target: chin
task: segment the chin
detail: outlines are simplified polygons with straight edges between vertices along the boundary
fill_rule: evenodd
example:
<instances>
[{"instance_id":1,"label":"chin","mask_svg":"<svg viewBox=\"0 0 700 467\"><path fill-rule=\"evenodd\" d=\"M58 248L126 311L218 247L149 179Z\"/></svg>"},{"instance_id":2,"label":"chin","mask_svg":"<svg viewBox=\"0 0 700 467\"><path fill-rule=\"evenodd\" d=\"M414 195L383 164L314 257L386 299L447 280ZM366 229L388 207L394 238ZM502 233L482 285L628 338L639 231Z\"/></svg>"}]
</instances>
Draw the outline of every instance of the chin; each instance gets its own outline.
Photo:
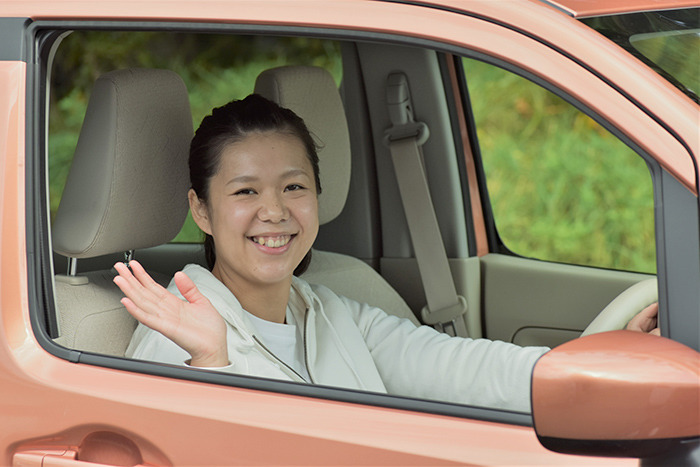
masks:
<instances>
[{"instance_id":1,"label":"chin","mask_svg":"<svg viewBox=\"0 0 700 467\"><path fill-rule=\"evenodd\" d=\"M273 284L288 280L293 276L293 273L297 266L295 266L291 268L286 268L279 270L267 270L259 271L256 275L259 282L266 284Z\"/></svg>"}]
</instances>

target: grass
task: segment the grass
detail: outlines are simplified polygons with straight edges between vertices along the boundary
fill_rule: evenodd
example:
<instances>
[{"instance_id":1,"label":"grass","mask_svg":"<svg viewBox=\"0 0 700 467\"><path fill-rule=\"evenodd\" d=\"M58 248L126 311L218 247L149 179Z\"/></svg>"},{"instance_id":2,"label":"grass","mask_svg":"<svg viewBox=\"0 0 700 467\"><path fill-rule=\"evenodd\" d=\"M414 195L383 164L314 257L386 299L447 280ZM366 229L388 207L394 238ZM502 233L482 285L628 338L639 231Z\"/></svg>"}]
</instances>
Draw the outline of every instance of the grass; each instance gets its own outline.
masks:
<instances>
[{"instance_id":1,"label":"grass","mask_svg":"<svg viewBox=\"0 0 700 467\"><path fill-rule=\"evenodd\" d=\"M465 59L464 64L469 85L488 188L497 229L503 242L511 251L524 256L554 261L644 272L655 272L655 251L653 213L653 190L650 173L644 161L617 138L584 114L548 91L522 78L487 64Z\"/></svg>"},{"instance_id":2,"label":"grass","mask_svg":"<svg viewBox=\"0 0 700 467\"><path fill-rule=\"evenodd\" d=\"M468 78L491 200L498 230L505 245L518 254L548 260L648 272L654 272L653 196L650 175L643 161L616 138L570 105L528 81L489 65L465 59L465 68ZM243 38L237 42L229 38L206 37L207 46L202 53L194 45L202 38L182 37L182 48L174 47L170 36L128 34L97 32L70 35L59 50L54 76L75 82L57 83L50 109L49 157L51 213L56 212L86 108L91 84L102 72L127 66L167 67L180 74L188 87L195 129L211 109L252 92L255 78L264 69L287 64L317 65L329 69L339 83L342 73L339 49L333 42L304 39ZM189 217L175 241L196 242L201 240L202 234ZM72 71L72 78L66 78L67 70ZM146 54L145 46L155 49Z\"/></svg>"}]
</instances>

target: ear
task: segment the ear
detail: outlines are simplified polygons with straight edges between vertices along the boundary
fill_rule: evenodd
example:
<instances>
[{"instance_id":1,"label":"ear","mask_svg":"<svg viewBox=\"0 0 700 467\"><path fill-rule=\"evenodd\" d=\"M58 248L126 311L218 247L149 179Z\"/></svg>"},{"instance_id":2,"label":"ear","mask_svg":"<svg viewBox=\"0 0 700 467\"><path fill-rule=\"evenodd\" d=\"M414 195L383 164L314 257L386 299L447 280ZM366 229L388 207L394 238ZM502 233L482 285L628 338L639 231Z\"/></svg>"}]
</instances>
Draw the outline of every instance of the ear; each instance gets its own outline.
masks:
<instances>
[{"instance_id":1,"label":"ear","mask_svg":"<svg viewBox=\"0 0 700 467\"><path fill-rule=\"evenodd\" d=\"M190 209L193 219L200 229L210 236L212 231L207 205L201 200L199 198L194 190L190 189L188 193L188 197Z\"/></svg>"}]
</instances>

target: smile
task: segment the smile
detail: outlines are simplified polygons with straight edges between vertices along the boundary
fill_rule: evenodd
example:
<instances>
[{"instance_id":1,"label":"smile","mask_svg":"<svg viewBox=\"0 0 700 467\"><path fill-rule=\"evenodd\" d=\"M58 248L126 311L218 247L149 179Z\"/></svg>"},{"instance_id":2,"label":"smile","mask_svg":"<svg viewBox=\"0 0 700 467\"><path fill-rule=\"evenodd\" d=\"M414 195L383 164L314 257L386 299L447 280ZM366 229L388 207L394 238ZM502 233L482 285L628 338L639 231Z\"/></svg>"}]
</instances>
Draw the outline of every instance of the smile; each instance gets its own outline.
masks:
<instances>
[{"instance_id":1,"label":"smile","mask_svg":"<svg viewBox=\"0 0 700 467\"><path fill-rule=\"evenodd\" d=\"M252 241L262 246L270 248L280 248L288 244L295 235L280 235L278 236L257 236L249 237Z\"/></svg>"}]
</instances>

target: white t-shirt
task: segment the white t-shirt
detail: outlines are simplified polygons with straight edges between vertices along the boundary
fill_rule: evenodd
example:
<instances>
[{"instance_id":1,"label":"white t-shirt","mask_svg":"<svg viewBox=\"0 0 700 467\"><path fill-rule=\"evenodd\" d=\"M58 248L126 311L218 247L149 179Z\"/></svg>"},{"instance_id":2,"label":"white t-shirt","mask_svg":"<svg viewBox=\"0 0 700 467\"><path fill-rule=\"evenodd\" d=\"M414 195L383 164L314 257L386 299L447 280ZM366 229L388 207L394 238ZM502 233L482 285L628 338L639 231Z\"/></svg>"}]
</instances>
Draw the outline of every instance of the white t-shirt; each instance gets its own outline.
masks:
<instances>
[{"instance_id":1,"label":"white t-shirt","mask_svg":"<svg viewBox=\"0 0 700 467\"><path fill-rule=\"evenodd\" d=\"M312 382L311 381L305 362L303 339L301 328L296 322L291 309L287 306L286 315L286 324L273 322L262 319L244 310L243 310L256 330L256 335L262 342L265 347L279 359L294 370L308 382Z\"/></svg>"}]
</instances>

